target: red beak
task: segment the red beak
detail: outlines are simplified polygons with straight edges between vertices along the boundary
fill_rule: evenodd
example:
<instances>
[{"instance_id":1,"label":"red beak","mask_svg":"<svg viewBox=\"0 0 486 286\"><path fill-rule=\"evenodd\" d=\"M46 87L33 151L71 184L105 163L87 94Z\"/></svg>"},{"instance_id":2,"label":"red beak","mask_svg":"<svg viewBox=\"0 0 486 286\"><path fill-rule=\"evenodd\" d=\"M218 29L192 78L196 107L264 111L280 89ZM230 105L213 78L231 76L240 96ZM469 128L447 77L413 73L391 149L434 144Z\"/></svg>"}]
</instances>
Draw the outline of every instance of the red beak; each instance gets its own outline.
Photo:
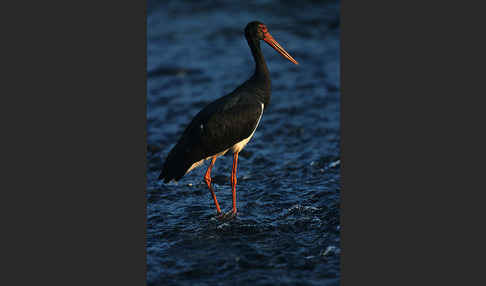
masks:
<instances>
[{"instance_id":1,"label":"red beak","mask_svg":"<svg viewBox=\"0 0 486 286\"><path fill-rule=\"evenodd\" d=\"M278 52L283 56L295 64L298 64L298 62L276 41L270 34L271 33L266 32L263 40L266 42Z\"/></svg>"}]
</instances>

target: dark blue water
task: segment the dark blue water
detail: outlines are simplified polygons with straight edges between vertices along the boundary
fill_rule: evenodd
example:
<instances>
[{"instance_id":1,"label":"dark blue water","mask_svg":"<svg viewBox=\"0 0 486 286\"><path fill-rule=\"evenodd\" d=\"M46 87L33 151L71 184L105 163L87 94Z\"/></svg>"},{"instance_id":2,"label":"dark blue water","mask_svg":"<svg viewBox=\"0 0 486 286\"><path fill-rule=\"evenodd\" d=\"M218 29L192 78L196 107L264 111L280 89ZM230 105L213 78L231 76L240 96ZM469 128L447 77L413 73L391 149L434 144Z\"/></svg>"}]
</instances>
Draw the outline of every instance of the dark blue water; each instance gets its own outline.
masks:
<instances>
[{"instance_id":1,"label":"dark blue water","mask_svg":"<svg viewBox=\"0 0 486 286\"><path fill-rule=\"evenodd\" d=\"M149 1L147 24L148 35L147 132L148 147L147 158L147 285L338 285L340 280L340 77L340 52L339 3L334 1L249 1L245 2L211 1ZM254 136L239 157L237 195L238 216L231 220L222 221L216 218L214 204L203 177L209 162L186 175L180 182L166 185L156 180L164 159L193 116L208 103L231 91L252 75L254 64L242 31L247 23L256 19L266 24L271 34L301 65L295 66L262 42L262 47L272 78L272 99ZM213 172L216 193L223 211L230 211L232 203L230 181L232 154L217 159Z\"/></svg>"}]
</instances>

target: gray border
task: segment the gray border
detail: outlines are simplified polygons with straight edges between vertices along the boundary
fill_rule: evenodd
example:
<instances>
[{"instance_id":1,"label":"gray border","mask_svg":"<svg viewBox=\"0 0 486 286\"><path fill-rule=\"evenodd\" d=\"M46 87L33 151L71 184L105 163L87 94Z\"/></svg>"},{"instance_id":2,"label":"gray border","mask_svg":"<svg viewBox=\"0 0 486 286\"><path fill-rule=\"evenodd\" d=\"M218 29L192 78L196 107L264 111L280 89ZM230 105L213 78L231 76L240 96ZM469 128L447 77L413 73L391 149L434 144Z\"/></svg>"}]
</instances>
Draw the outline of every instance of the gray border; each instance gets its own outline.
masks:
<instances>
[{"instance_id":1,"label":"gray border","mask_svg":"<svg viewBox=\"0 0 486 286\"><path fill-rule=\"evenodd\" d=\"M477 211L484 210L482 199L476 197L486 189L480 175L484 168L469 163L478 160L477 150L484 150L484 139L479 139L479 133L484 133L484 104L474 102L485 95L484 83L473 81L482 77L482 72L471 71L470 66L484 61L484 44L479 44L478 35L484 34L480 9L464 4L431 3L427 2L359 1L342 1L342 98L342 178L343 182L341 222L342 248L342 285L483 285L485 278L479 269L483 263L475 263L468 256L479 256L478 248L484 249L484 237L474 225L485 225Z\"/></svg>"},{"instance_id":2,"label":"gray border","mask_svg":"<svg viewBox=\"0 0 486 286\"><path fill-rule=\"evenodd\" d=\"M3 217L7 222L2 230L3 243L6 248L1 257L7 261L1 280L11 280L1 285L144 285L146 276L145 261L145 208L146 172L145 168L146 84L146 1L108 2L97 1L89 4L85 2L59 4L55 6L47 3L23 5L19 14L8 12L15 17L7 29L18 29L11 41L16 50L5 54L14 62L4 82L14 83L10 91L1 93L3 97L17 100L19 109L15 110L11 104L2 105L11 112L4 121L12 132L2 128L2 141L13 141L7 157L2 156L2 161L11 161L11 167L3 168L1 192L14 197L12 201L2 198ZM18 82L10 78L19 75Z\"/></svg>"}]
</instances>

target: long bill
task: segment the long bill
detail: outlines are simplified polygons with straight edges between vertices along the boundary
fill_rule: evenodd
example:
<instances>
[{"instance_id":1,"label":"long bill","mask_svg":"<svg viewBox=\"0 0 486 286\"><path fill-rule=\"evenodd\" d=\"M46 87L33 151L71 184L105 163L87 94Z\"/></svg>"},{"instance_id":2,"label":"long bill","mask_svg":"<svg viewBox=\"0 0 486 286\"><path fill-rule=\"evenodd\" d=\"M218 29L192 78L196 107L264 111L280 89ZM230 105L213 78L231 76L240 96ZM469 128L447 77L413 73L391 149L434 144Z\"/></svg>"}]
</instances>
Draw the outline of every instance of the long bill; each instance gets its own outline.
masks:
<instances>
[{"instance_id":1,"label":"long bill","mask_svg":"<svg viewBox=\"0 0 486 286\"><path fill-rule=\"evenodd\" d=\"M265 35L263 40L266 42L278 52L287 59L294 63L294 64L298 64L298 63L282 46L267 32Z\"/></svg>"}]
</instances>

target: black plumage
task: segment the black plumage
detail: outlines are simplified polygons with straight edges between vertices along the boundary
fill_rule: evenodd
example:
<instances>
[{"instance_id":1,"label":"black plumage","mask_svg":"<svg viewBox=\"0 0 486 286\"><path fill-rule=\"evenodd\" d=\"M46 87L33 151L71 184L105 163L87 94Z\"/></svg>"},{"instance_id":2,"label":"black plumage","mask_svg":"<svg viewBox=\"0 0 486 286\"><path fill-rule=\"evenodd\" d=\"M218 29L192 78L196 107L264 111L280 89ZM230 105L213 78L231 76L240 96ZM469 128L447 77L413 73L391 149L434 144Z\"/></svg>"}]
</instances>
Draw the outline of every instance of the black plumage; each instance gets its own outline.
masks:
<instances>
[{"instance_id":1,"label":"black plumage","mask_svg":"<svg viewBox=\"0 0 486 286\"><path fill-rule=\"evenodd\" d=\"M232 92L210 103L195 116L187 127L177 143L170 152L163 166L159 179L163 179L166 183L172 180L178 181L189 171L207 159L213 159L205 177L219 213L220 209L211 186L210 172L216 158L231 149L234 154L234 159L232 177L233 205L233 214L236 214L235 195L237 155L250 139L257 127L265 108L270 103L271 89L270 75L260 48L260 40L263 40L292 62L297 63L273 38L268 32L266 27L263 23L254 21L248 24L245 29L245 35L252 52L256 64L253 76Z\"/></svg>"}]
</instances>

